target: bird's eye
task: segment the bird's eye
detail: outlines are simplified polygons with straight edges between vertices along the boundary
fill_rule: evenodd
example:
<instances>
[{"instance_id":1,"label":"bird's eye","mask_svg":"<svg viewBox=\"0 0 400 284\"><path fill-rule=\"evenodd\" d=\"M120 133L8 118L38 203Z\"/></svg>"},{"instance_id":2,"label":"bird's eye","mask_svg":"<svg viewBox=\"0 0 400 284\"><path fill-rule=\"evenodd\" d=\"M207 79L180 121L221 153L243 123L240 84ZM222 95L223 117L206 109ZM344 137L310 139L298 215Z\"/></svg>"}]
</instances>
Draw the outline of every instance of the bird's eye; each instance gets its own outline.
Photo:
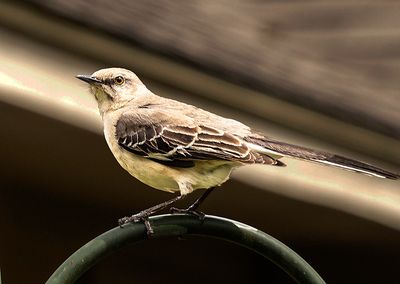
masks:
<instances>
[{"instance_id":1,"label":"bird's eye","mask_svg":"<svg viewBox=\"0 0 400 284\"><path fill-rule=\"evenodd\" d=\"M114 78L114 83L118 85L122 85L125 81L124 77L120 76L118 76Z\"/></svg>"}]
</instances>

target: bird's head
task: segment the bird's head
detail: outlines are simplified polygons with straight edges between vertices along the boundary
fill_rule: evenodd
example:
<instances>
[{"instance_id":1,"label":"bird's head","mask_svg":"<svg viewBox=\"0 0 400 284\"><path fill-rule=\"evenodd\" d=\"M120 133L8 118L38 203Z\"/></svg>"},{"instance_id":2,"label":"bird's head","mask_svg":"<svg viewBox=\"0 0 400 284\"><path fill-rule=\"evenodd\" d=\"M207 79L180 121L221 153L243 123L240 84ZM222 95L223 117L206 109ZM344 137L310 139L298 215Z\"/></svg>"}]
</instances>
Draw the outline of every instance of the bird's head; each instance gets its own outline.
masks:
<instances>
[{"instance_id":1,"label":"bird's head","mask_svg":"<svg viewBox=\"0 0 400 284\"><path fill-rule=\"evenodd\" d=\"M90 85L90 91L95 97L99 105L100 112L105 111L111 108L120 106L128 101L132 100L135 96L139 95L141 90L146 90L146 88L139 78L132 72L126 69L120 68L108 68L106 69L102 69L95 72L91 75L77 75L76 77Z\"/></svg>"}]
</instances>

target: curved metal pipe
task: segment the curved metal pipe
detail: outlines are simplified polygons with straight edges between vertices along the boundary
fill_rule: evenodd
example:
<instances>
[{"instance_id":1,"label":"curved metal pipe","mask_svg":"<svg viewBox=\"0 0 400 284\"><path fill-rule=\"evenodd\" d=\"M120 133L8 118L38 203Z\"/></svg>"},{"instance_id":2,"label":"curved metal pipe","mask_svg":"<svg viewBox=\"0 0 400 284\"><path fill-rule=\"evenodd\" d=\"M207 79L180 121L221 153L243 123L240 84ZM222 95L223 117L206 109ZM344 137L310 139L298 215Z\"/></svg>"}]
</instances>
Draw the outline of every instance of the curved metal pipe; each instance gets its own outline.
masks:
<instances>
[{"instance_id":1,"label":"curved metal pipe","mask_svg":"<svg viewBox=\"0 0 400 284\"><path fill-rule=\"evenodd\" d=\"M152 238L176 237L180 236L191 235L210 237L220 239L234 243L252 250L268 259L283 270L298 283L309 283L317 284L326 283L309 264L291 249L271 236L248 225L235 221L215 216L211 216L207 215L203 221L194 216L178 214L169 214L150 217L151 226L154 230ZM79 279L85 272L103 258L130 244L148 239L147 238L146 229L143 223L130 223L122 227L118 227L110 230L90 241L70 256L53 274L46 283L48 284L63 283L72 283Z\"/></svg>"}]
</instances>

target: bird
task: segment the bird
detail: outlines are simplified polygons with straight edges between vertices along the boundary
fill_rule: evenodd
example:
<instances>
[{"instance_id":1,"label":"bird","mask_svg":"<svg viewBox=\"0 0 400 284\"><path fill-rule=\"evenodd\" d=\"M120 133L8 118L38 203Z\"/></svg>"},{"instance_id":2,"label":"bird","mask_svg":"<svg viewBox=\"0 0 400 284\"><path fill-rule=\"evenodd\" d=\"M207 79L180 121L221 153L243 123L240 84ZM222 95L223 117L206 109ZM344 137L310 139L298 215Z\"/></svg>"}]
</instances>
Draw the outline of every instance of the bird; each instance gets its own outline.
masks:
<instances>
[{"instance_id":1,"label":"bird","mask_svg":"<svg viewBox=\"0 0 400 284\"><path fill-rule=\"evenodd\" d=\"M186 209L173 209L177 212L192 213L201 217L202 213L196 209L215 187L219 186L228 180L232 171L236 168L251 164L261 164L279 167L287 166L279 159L287 157L333 166L381 178L400 179L399 175L366 163L323 151L316 150L279 141L271 138L234 119L226 118L191 105L157 95L148 89L134 72L122 68L108 68L99 70L90 75L76 75L77 78L89 84L90 93L95 97L103 123L105 139L112 153L120 165L135 178L155 189L179 194L174 198L130 216L119 219L119 225L123 225L132 222L144 221L148 232L153 232L147 217L165 208L198 189L206 189L205 193Z\"/></svg>"}]
</instances>

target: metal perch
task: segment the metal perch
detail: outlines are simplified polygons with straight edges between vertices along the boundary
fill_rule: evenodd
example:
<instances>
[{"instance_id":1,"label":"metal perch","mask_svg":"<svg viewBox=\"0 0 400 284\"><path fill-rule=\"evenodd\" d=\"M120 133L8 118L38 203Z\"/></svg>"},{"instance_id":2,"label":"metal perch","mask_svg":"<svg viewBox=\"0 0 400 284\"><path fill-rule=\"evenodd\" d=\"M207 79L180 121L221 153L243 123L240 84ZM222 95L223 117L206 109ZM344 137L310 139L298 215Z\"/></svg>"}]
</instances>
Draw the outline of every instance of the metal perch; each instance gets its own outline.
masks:
<instances>
[{"instance_id":1,"label":"metal perch","mask_svg":"<svg viewBox=\"0 0 400 284\"><path fill-rule=\"evenodd\" d=\"M285 245L279 241L265 233L245 224L235 221L219 217L206 215L203 221L194 216L178 214L168 214L150 217L150 221L154 232L151 238L175 237L189 235L203 236L221 239L240 245L254 251L268 259L283 270L298 283L326 283L309 264L293 251ZM148 239L146 229L143 223L131 223L122 227L118 227L110 230L90 241L70 256L53 274L46 283L48 284L63 283L73 283L77 280L88 270L103 258L130 244Z\"/></svg>"}]
</instances>

